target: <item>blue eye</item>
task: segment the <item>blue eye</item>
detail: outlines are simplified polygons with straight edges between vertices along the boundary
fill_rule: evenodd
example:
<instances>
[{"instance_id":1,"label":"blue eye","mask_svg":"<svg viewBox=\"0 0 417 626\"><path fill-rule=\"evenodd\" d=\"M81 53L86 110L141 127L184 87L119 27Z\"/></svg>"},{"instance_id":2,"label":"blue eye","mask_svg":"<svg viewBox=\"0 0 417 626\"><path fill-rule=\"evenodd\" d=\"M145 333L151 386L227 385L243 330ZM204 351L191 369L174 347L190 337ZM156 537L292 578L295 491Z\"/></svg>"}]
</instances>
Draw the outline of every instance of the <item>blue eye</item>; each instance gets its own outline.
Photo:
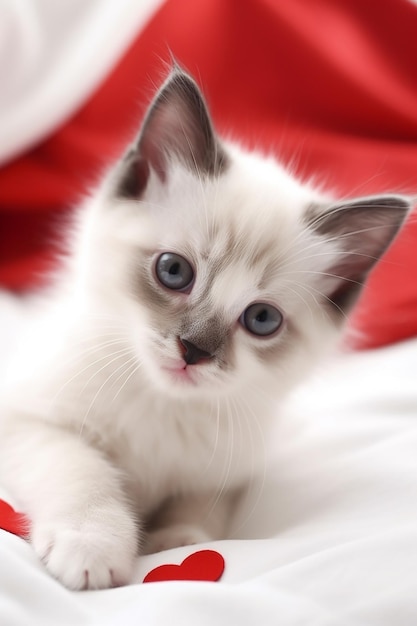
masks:
<instances>
[{"instance_id":1,"label":"blue eye","mask_svg":"<svg viewBox=\"0 0 417 626\"><path fill-rule=\"evenodd\" d=\"M271 305L263 303L254 303L248 307L243 313L240 319L241 324L253 335L262 336L268 336L274 334L279 329L283 322L283 317L278 309Z\"/></svg>"},{"instance_id":2,"label":"blue eye","mask_svg":"<svg viewBox=\"0 0 417 626\"><path fill-rule=\"evenodd\" d=\"M156 276L162 285L169 289L179 291L184 290L191 285L194 278L194 272L189 262L184 258L176 253L162 253L158 259L155 268Z\"/></svg>"}]
</instances>

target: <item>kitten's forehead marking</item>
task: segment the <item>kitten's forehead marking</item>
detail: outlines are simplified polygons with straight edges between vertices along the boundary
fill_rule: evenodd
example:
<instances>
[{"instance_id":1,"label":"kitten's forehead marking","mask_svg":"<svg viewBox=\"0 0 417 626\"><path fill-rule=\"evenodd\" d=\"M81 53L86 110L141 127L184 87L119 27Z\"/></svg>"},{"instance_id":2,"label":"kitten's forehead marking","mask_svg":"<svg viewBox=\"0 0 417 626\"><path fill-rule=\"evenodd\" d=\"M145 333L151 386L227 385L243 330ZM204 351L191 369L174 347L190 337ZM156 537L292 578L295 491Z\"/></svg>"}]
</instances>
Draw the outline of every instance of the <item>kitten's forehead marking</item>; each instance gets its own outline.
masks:
<instances>
[{"instance_id":1,"label":"kitten's forehead marking","mask_svg":"<svg viewBox=\"0 0 417 626\"><path fill-rule=\"evenodd\" d=\"M210 293L210 299L214 307L219 310L227 310L232 311L237 307L243 306L245 302L249 302L256 297L258 292L256 286L259 281L259 275L255 268L250 268L244 263L230 259L230 263L224 263L213 278Z\"/></svg>"},{"instance_id":2,"label":"kitten's forehead marking","mask_svg":"<svg viewBox=\"0 0 417 626\"><path fill-rule=\"evenodd\" d=\"M219 225L213 229L216 233L216 237L211 239L203 256L209 265L209 270L205 282L205 290L206 294L210 293L210 298L215 307L232 308L237 303L242 304L243 299L247 302L259 295L260 291L266 287L272 276L276 271L279 253L279 244L268 228L258 229L256 222L242 225L236 220L231 220L226 229Z\"/></svg>"}]
</instances>

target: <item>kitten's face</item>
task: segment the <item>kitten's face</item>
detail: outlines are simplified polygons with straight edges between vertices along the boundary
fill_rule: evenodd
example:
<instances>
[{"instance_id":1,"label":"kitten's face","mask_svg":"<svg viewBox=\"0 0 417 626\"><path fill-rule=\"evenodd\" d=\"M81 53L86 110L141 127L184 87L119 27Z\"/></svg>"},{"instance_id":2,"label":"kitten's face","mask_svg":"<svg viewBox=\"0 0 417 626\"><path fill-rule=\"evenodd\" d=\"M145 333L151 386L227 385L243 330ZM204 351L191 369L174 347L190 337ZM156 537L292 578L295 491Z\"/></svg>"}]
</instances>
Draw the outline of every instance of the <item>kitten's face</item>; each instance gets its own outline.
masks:
<instances>
[{"instance_id":1,"label":"kitten's face","mask_svg":"<svg viewBox=\"0 0 417 626\"><path fill-rule=\"evenodd\" d=\"M118 167L110 182L111 193L100 210L97 243L97 266L110 292L114 288L114 297L128 303L129 325L138 356L153 385L167 393L183 397L222 394L259 386L281 392L289 387L334 335L358 291L357 287L397 230L406 209L404 200L392 197L368 200L332 207L306 186L299 184L276 163L220 143L212 129L202 97L192 80L177 69L162 89L151 108L137 145Z\"/></svg>"},{"instance_id":2,"label":"kitten's face","mask_svg":"<svg viewBox=\"0 0 417 626\"><path fill-rule=\"evenodd\" d=\"M309 350L315 351L314 343L319 330L331 333L326 316L331 318L331 312L324 313L322 306L317 306L318 278L307 271L313 266L319 273L327 266L328 256L322 257L316 247L318 239L303 222L303 216L314 197L310 191L297 185L276 166L254 157L229 154L228 170L215 179L200 180L181 166L175 167L162 189L157 178L149 180L134 230L142 233L143 244L129 255L132 263L128 271L133 308L132 325L136 316L139 324L135 330L138 352L152 381L167 392L177 394L227 393L231 388L275 382L278 387L285 385L294 368L303 368L305 363L300 362L300 345L306 361Z\"/></svg>"}]
</instances>

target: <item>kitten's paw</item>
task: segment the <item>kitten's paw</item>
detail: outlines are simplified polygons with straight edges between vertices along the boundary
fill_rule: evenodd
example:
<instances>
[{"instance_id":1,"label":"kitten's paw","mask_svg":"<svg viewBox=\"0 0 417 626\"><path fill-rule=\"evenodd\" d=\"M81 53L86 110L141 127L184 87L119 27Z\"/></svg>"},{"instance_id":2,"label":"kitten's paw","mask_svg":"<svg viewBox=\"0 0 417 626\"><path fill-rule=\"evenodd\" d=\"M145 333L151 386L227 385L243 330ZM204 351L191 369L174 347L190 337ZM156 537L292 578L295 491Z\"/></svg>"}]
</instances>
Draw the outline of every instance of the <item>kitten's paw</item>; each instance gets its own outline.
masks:
<instances>
[{"instance_id":1,"label":"kitten's paw","mask_svg":"<svg viewBox=\"0 0 417 626\"><path fill-rule=\"evenodd\" d=\"M125 531L122 538L114 529L110 529L104 525L94 524L86 524L80 529L75 529L61 524L53 525L40 525L34 528L32 534L32 543L35 550L45 564L50 573L67 587L74 590L107 588L129 584L137 549L136 532L133 522L131 536L127 537Z\"/></svg>"},{"instance_id":2,"label":"kitten's paw","mask_svg":"<svg viewBox=\"0 0 417 626\"><path fill-rule=\"evenodd\" d=\"M202 529L197 526L184 523L166 527L149 532L146 537L145 553L150 554L178 547L197 544L212 541L212 538Z\"/></svg>"}]
</instances>

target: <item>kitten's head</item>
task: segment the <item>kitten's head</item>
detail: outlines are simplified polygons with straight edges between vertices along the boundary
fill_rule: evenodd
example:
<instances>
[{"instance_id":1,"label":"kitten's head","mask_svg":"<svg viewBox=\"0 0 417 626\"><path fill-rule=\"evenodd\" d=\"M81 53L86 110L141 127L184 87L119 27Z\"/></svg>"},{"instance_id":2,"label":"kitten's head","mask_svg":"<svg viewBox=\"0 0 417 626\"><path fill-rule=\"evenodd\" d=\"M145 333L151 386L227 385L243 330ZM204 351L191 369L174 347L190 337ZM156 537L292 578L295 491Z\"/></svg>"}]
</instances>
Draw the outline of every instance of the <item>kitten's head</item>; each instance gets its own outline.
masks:
<instances>
[{"instance_id":1,"label":"kitten's head","mask_svg":"<svg viewBox=\"0 0 417 626\"><path fill-rule=\"evenodd\" d=\"M99 285L109 307L122 302L138 355L152 383L166 393L183 396L221 394L266 386L280 392L287 389L312 362L339 330L369 272L395 236L407 212L408 202L400 196L385 196L333 203L306 185L299 183L275 162L222 141L215 133L204 100L194 80L175 67L150 107L137 140L111 174L96 199L85 227L89 248L88 259L94 284Z\"/></svg>"}]
</instances>

